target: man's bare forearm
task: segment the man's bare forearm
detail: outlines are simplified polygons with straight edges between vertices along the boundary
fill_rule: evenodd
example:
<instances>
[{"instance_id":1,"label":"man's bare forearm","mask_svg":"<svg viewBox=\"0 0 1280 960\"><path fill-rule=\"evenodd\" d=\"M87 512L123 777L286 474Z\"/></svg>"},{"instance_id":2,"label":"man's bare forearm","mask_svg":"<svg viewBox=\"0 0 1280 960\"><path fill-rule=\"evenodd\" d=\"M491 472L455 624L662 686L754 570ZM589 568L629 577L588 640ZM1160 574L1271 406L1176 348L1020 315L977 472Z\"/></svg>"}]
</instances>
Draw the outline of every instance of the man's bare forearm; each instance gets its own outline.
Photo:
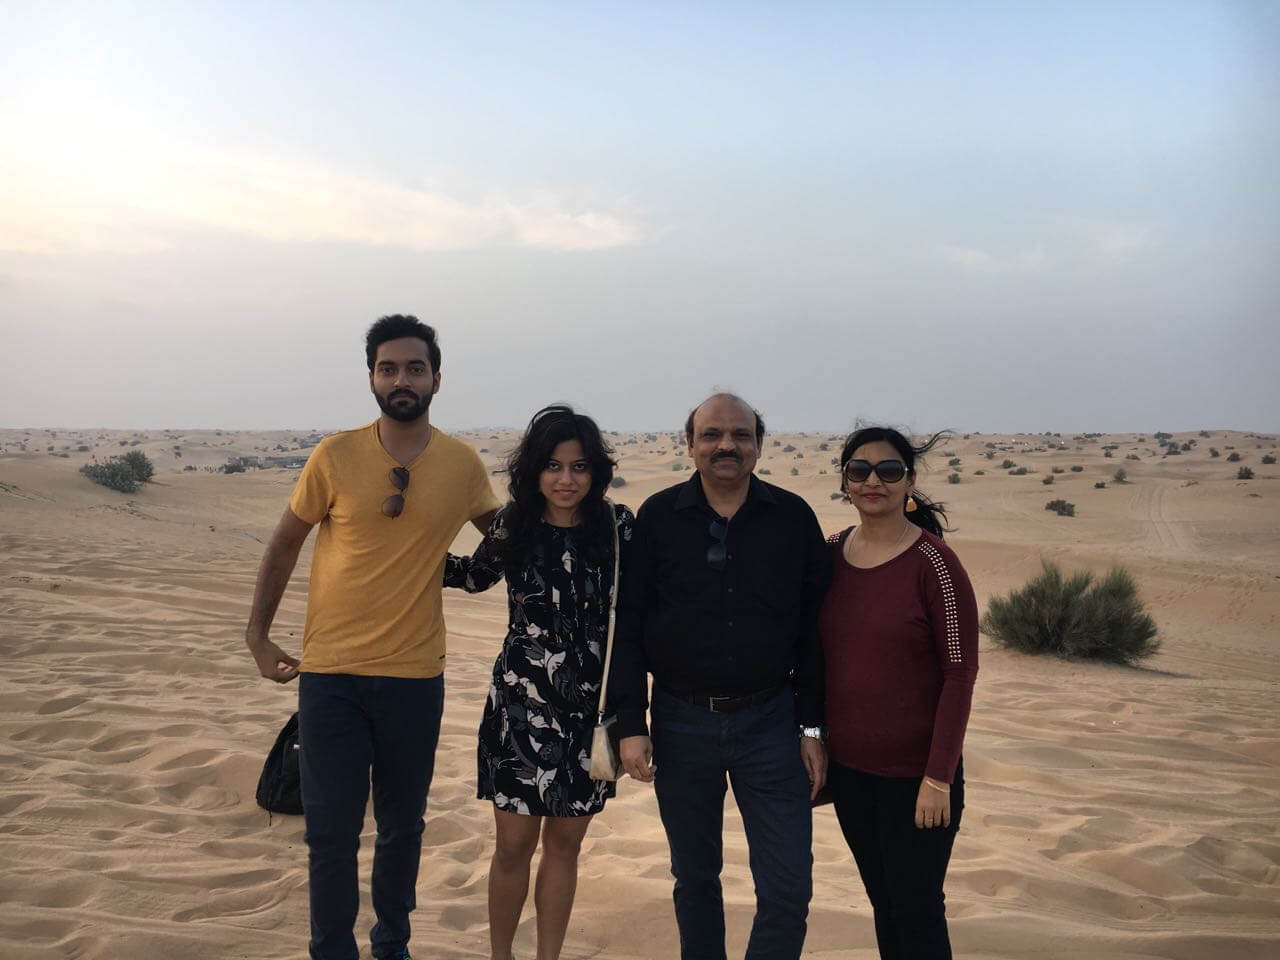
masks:
<instances>
[{"instance_id":1,"label":"man's bare forearm","mask_svg":"<svg viewBox=\"0 0 1280 960\"><path fill-rule=\"evenodd\" d=\"M300 554L302 544L280 544L273 538L264 553L258 572L249 620L245 636L250 648L267 639L269 631Z\"/></svg>"}]
</instances>

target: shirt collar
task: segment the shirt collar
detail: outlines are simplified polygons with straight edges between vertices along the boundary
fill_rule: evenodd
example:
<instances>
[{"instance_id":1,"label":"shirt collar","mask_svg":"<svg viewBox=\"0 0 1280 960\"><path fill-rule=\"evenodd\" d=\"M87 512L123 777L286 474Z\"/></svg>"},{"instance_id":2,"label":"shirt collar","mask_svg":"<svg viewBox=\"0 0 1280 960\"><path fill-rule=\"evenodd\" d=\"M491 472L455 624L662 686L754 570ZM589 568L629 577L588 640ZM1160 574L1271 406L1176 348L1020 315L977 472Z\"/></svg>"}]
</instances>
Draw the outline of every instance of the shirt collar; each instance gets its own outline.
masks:
<instances>
[{"instance_id":1,"label":"shirt collar","mask_svg":"<svg viewBox=\"0 0 1280 960\"><path fill-rule=\"evenodd\" d=\"M699 473L695 471L692 477L682 485L675 504L677 510L687 509L701 506L710 509L701 484ZM777 499L770 485L760 480L753 471L750 477L748 493L744 506L757 502L776 504Z\"/></svg>"}]
</instances>

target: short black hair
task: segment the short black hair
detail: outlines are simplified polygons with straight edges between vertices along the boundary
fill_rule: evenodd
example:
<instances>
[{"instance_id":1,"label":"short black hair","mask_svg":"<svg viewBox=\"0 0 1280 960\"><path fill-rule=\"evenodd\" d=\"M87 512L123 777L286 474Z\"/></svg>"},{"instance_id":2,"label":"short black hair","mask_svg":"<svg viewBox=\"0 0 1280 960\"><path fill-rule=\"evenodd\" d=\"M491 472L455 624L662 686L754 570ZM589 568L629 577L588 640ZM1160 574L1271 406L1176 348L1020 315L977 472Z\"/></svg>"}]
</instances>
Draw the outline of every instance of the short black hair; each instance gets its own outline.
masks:
<instances>
[{"instance_id":1,"label":"short black hair","mask_svg":"<svg viewBox=\"0 0 1280 960\"><path fill-rule=\"evenodd\" d=\"M694 417L698 409L711 399L720 398L731 398L743 404L753 413L755 420L755 434L757 446L762 448L765 431L765 426L761 413L740 397L731 393L720 392L709 396L691 410L688 415L685 425L685 435L687 444L692 445L694 426Z\"/></svg>"},{"instance_id":2,"label":"short black hair","mask_svg":"<svg viewBox=\"0 0 1280 960\"><path fill-rule=\"evenodd\" d=\"M371 325L366 334L366 358L369 371L373 371L376 360L378 347L386 342L407 337L415 337L425 341L433 374L440 372L441 354L435 329L411 315L392 314L381 317Z\"/></svg>"}]
</instances>

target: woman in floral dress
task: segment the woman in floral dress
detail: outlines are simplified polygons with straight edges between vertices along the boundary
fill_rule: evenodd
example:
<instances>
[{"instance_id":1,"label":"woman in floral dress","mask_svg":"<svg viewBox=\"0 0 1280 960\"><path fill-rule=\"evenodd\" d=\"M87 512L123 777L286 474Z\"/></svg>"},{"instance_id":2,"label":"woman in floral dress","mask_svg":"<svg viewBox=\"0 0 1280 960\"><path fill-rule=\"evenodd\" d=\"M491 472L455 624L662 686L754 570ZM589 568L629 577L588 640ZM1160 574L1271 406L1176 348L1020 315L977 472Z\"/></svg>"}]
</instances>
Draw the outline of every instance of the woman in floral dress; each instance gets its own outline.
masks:
<instances>
[{"instance_id":1,"label":"woman in floral dress","mask_svg":"<svg viewBox=\"0 0 1280 960\"><path fill-rule=\"evenodd\" d=\"M489 881L489 911L492 957L507 960L528 889L531 859L541 837L542 851L535 887L539 960L555 960L561 952L576 888L578 851L591 818L614 793L614 783L589 779L589 751L598 702L613 582L615 525L624 560L634 518L628 508L605 501L615 465L611 450L592 419L558 404L537 412L507 464L511 501L498 512L485 538L471 557L448 556L444 585L478 593L506 576L509 614L508 631L495 665L479 733L477 796L494 804L496 840Z\"/></svg>"}]
</instances>

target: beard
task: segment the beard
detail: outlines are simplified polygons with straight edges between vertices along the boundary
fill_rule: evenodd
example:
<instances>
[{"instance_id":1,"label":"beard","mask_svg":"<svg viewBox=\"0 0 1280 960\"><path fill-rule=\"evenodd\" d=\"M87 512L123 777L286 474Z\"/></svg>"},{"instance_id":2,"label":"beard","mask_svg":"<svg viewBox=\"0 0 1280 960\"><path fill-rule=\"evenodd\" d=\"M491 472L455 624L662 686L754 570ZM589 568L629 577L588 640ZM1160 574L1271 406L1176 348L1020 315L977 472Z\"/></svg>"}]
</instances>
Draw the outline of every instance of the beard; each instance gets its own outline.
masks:
<instances>
[{"instance_id":1,"label":"beard","mask_svg":"<svg viewBox=\"0 0 1280 960\"><path fill-rule=\"evenodd\" d=\"M407 389L393 391L385 397L375 391L374 395L381 410L393 419L402 422L410 422L415 421L421 417L428 411L433 396L431 392L421 396ZM410 404L396 402L401 398L412 400Z\"/></svg>"}]
</instances>

